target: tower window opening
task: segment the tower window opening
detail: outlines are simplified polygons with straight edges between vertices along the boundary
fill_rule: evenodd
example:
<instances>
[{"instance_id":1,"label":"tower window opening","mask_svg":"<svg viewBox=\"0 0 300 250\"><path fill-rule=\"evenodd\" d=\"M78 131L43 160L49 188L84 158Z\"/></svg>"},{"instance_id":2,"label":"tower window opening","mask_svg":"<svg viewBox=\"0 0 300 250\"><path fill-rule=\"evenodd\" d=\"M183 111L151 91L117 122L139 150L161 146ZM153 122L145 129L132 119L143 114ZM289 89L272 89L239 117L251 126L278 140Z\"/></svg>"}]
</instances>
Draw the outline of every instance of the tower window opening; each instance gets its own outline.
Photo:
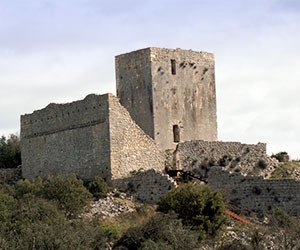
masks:
<instances>
[{"instance_id":1,"label":"tower window opening","mask_svg":"<svg viewBox=\"0 0 300 250\"><path fill-rule=\"evenodd\" d=\"M172 59L171 60L171 73L174 75L176 75L176 60Z\"/></svg>"},{"instance_id":2,"label":"tower window opening","mask_svg":"<svg viewBox=\"0 0 300 250\"><path fill-rule=\"evenodd\" d=\"M173 139L175 143L181 142L180 141L180 130L178 125L173 125Z\"/></svg>"}]
</instances>

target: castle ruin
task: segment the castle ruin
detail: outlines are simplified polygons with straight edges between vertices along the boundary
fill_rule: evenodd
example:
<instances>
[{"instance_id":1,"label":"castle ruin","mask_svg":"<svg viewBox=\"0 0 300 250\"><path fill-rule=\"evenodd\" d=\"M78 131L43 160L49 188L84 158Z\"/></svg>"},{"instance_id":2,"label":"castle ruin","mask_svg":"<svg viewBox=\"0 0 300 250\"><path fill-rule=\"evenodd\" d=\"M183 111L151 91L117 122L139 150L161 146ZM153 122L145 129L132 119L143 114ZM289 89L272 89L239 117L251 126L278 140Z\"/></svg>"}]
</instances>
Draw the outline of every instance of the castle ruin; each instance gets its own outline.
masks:
<instances>
[{"instance_id":1,"label":"castle ruin","mask_svg":"<svg viewBox=\"0 0 300 250\"><path fill-rule=\"evenodd\" d=\"M132 170L147 169L164 170L164 150L173 148L180 142L194 139L217 140L216 102L214 68L214 54L179 49L173 50L169 49L147 48L116 57L117 98L111 94L101 95L89 95L83 100L65 104L49 104L46 108L21 116L22 160L23 176L30 179L39 176L75 174L84 179L90 179L99 174L108 181L127 177Z\"/></svg>"},{"instance_id":2,"label":"castle ruin","mask_svg":"<svg viewBox=\"0 0 300 250\"><path fill-rule=\"evenodd\" d=\"M260 143L252 145L235 142L221 142L217 140L216 98L214 56L210 53L176 49L148 48L116 56L116 73L117 97L111 94L98 95L94 94L89 95L82 100L64 104L50 104L45 108L21 116L22 177L32 179L38 176L60 175L64 176L74 173L82 179L90 180L98 174L107 181L120 187L134 190L136 198L146 201L154 201L170 189L176 187L176 183L167 173L182 171L191 173L207 183L215 190L220 190L226 198L239 204L254 212L265 211L277 206L294 215L300 215L300 207L298 193L294 191L300 189L300 182L281 180L272 181L263 179L279 164L266 155L266 144Z\"/></svg>"}]
</instances>

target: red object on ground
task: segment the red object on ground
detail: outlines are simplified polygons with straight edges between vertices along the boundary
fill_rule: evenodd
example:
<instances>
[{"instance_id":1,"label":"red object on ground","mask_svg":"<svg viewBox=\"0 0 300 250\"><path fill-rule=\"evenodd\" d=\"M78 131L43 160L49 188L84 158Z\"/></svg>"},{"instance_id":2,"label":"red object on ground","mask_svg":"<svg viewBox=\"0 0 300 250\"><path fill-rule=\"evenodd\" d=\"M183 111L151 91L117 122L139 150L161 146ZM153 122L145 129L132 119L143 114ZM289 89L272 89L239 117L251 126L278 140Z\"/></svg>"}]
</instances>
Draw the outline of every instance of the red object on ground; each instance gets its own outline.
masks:
<instances>
[{"instance_id":1,"label":"red object on ground","mask_svg":"<svg viewBox=\"0 0 300 250\"><path fill-rule=\"evenodd\" d=\"M246 224L254 224L252 223L246 219L231 211L226 209L226 214Z\"/></svg>"}]
</instances>

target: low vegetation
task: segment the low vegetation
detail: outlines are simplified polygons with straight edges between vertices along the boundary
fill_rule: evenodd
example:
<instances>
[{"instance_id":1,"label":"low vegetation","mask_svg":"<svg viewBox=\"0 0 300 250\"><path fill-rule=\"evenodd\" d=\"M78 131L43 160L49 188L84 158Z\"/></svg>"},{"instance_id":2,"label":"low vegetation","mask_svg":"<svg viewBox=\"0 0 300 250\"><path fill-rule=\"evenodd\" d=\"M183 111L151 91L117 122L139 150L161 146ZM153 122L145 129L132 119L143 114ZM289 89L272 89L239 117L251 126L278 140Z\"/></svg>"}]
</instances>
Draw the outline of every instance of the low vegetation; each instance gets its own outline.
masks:
<instances>
[{"instance_id":1,"label":"low vegetation","mask_svg":"<svg viewBox=\"0 0 300 250\"><path fill-rule=\"evenodd\" d=\"M290 161L288 162L284 162L279 165L272 173L271 178L280 178L278 179L285 178L292 178L297 176L294 176L297 172L300 176L300 162L298 161Z\"/></svg>"},{"instance_id":2,"label":"low vegetation","mask_svg":"<svg viewBox=\"0 0 300 250\"><path fill-rule=\"evenodd\" d=\"M27 180L20 181L14 186L2 185L0 191L0 243L1 249L103 249L109 238L98 224L97 220L89 221L85 221L78 216L88 207L92 194L83 186L83 182L73 175L66 178L58 177L54 178L52 177L45 180L38 178L31 182Z\"/></svg>"},{"instance_id":3,"label":"low vegetation","mask_svg":"<svg viewBox=\"0 0 300 250\"><path fill-rule=\"evenodd\" d=\"M204 246L208 249L268 249L300 249L300 222L277 209L276 208L268 218L268 223L259 223L255 225L247 225L234 222L237 226L229 227L235 233L228 233L226 227L231 221L225 214L225 205L220 193L211 191L207 185L201 185L185 181L178 188L171 190L160 199L156 207L140 203L136 203L136 212L111 218L104 218L97 216L88 219L84 215L88 209L92 199L104 198L110 189L101 177L95 177L93 181L85 184L74 175L65 178L58 176L45 179L37 178L33 181L21 180L14 186L6 185L0 185L0 249L10 250L41 249L57 250L72 249L107 249L111 245L113 249L132 250L138 249L147 250L179 250L183 249L188 250L196 249ZM2 136L0 147L0 168L17 167L20 163L20 146L18 136L11 135L8 139ZM272 178L288 178L294 170L300 170L300 162L283 162L273 173ZM263 162L259 167L264 168Z\"/></svg>"},{"instance_id":4,"label":"low vegetation","mask_svg":"<svg viewBox=\"0 0 300 250\"><path fill-rule=\"evenodd\" d=\"M271 157L276 159L280 162L288 162L289 160L289 156L287 152L283 151L284 152L280 152L276 154L272 154Z\"/></svg>"},{"instance_id":5,"label":"low vegetation","mask_svg":"<svg viewBox=\"0 0 300 250\"><path fill-rule=\"evenodd\" d=\"M137 205L136 212L131 215L123 215L116 218L103 219L99 216L91 220L81 215L88 209L93 195L97 197L105 197L107 189L106 183L99 177L85 187L82 181L72 175L66 178L59 177L50 177L44 180L39 178L32 181L24 180L19 181L15 186L4 185L0 186L0 245L4 249L104 249L108 242L115 245L115 249L193 249L200 244L206 235L214 235L219 231L225 220L224 205L220 194L211 192L206 186L188 184L171 191L161 199L158 211L143 204ZM181 211L173 207L182 203ZM184 214L183 210L189 212Z\"/></svg>"},{"instance_id":6,"label":"low vegetation","mask_svg":"<svg viewBox=\"0 0 300 250\"><path fill-rule=\"evenodd\" d=\"M226 250L232 250L239 249L250 250L254 249L261 250L265 249L284 250L289 250L300 249L300 222L295 218L289 216L279 209L275 209L265 217L267 222L265 223L258 223L255 225L242 225L241 223L237 223L231 227L231 235L237 235L234 237L228 237L229 235L225 233L221 238L216 241L211 242L211 249Z\"/></svg>"},{"instance_id":7,"label":"low vegetation","mask_svg":"<svg viewBox=\"0 0 300 250\"><path fill-rule=\"evenodd\" d=\"M184 227L182 223L175 214L156 213L145 223L139 226L131 228L126 232L118 242L116 246L122 246L123 248L135 250L136 249L174 249L179 250L183 249L190 250L194 249L198 244L198 234L194 232L188 227Z\"/></svg>"},{"instance_id":8,"label":"low vegetation","mask_svg":"<svg viewBox=\"0 0 300 250\"><path fill-rule=\"evenodd\" d=\"M191 227L191 229L198 231L204 239L207 235L214 236L221 230L223 225L226 220L225 211L225 206L221 194L217 192L212 192L207 185L196 185L191 183L181 186L168 192L165 196L162 197L158 204L158 211L166 213L173 211L178 215L178 218L182 220L183 225Z\"/></svg>"},{"instance_id":9,"label":"low vegetation","mask_svg":"<svg viewBox=\"0 0 300 250\"><path fill-rule=\"evenodd\" d=\"M88 189L93 196L93 197L98 198L103 198L105 197L107 192L108 192L108 187L106 183L103 178L99 177L100 176L95 176L94 180L88 184Z\"/></svg>"}]
</instances>

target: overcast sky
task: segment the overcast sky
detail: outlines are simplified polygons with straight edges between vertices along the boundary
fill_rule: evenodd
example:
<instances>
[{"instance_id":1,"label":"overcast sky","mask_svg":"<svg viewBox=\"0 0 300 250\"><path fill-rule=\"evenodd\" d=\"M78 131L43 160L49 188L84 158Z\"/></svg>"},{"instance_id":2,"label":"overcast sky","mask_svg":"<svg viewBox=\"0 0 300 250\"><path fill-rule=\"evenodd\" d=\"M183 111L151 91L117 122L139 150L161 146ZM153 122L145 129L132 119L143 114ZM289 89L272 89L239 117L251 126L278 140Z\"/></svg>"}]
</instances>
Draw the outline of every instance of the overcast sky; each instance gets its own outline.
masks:
<instances>
[{"instance_id":1,"label":"overcast sky","mask_svg":"<svg viewBox=\"0 0 300 250\"><path fill-rule=\"evenodd\" d=\"M285 150L294 158L300 158L300 16L300 0L186 0L182 1L170 0L39 0L0 0L0 135L18 132L20 125L20 115L44 107L51 102L62 103L82 99L89 93L115 93L114 56L123 53L147 47L160 47L190 49L215 53L218 120L218 136L221 141L240 141L246 143L267 142L269 154Z\"/></svg>"}]
</instances>

